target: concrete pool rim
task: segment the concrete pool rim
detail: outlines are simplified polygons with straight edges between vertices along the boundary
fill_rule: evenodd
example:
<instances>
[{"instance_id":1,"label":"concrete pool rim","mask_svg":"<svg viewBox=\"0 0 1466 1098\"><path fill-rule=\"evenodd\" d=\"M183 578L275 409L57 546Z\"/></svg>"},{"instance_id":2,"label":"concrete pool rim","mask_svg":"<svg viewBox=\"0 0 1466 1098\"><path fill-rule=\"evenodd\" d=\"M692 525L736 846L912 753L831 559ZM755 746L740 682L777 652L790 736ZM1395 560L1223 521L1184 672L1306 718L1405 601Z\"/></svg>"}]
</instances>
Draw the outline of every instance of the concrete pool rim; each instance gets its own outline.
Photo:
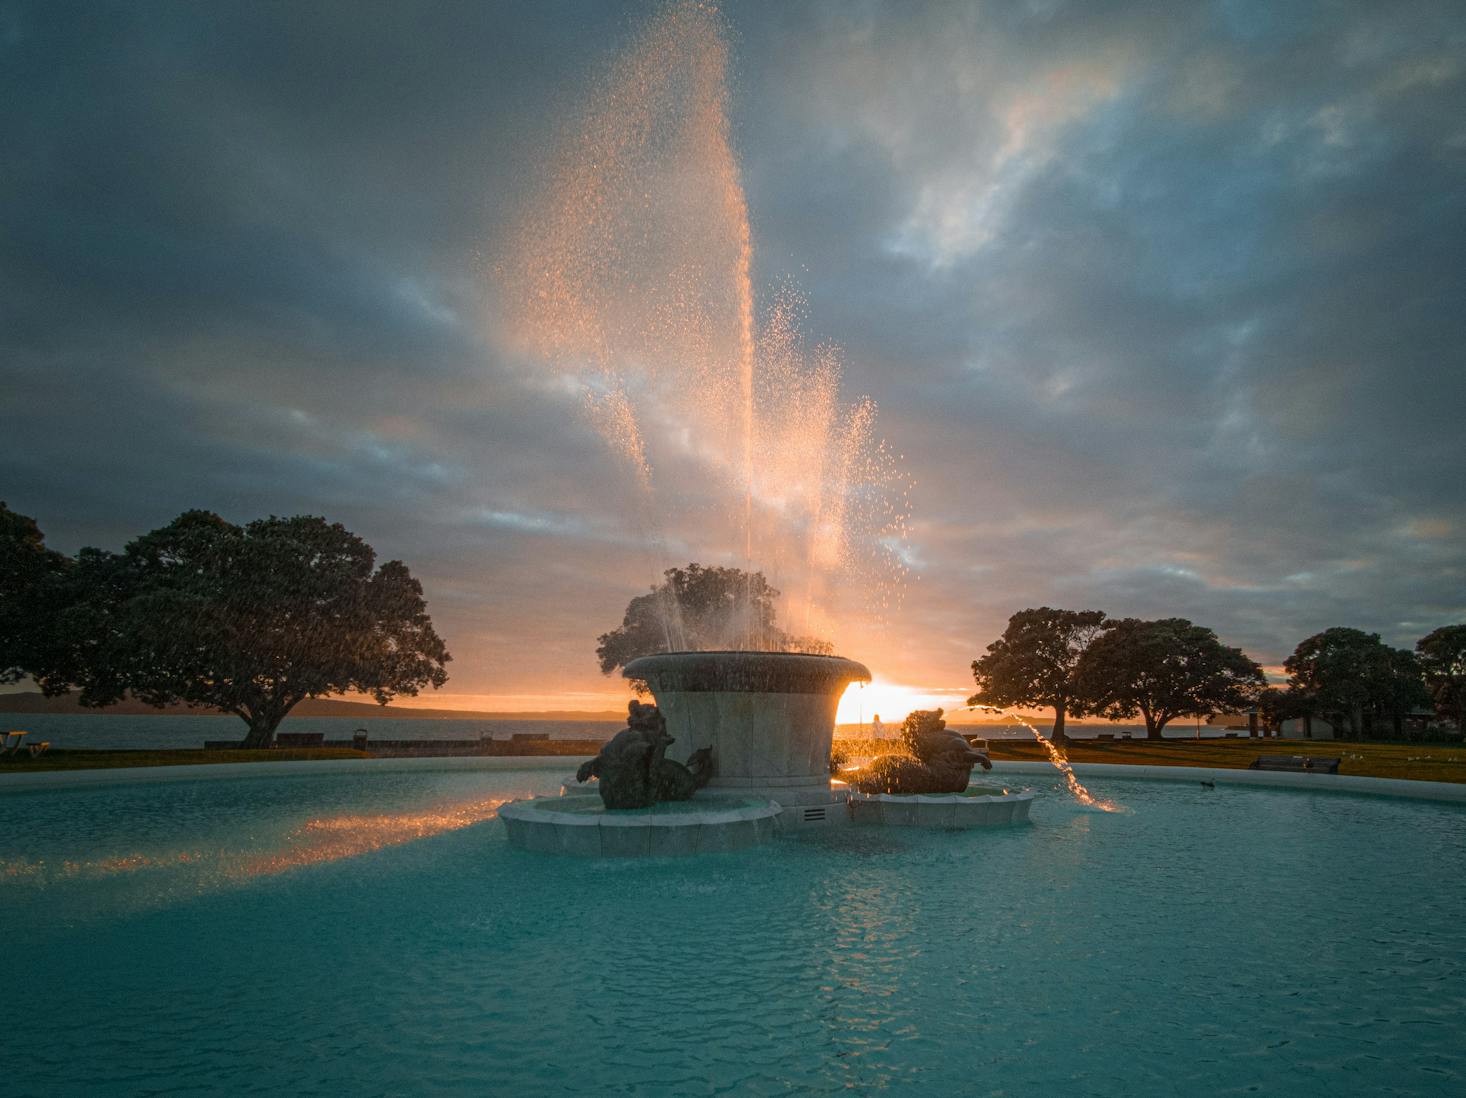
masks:
<instances>
[{"instance_id":1,"label":"concrete pool rim","mask_svg":"<svg viewBox=\"0 0 1466 1098\"><path fill-rule=\"evenodd\" d=\"M589 756L469 756L410 759L350 759L200 764L43 771L0 774L0 793L84 788L132 784L352 773L392 772L565 770ZM1466 783L1324 774L1313 774L1200 767L1075 763L1072 768L1078 778L1150 780L1339 793L1466 804ZM1058 772L1047 762L994 761L990 776L1052 776Z\"/></svg>"}]
</instances>

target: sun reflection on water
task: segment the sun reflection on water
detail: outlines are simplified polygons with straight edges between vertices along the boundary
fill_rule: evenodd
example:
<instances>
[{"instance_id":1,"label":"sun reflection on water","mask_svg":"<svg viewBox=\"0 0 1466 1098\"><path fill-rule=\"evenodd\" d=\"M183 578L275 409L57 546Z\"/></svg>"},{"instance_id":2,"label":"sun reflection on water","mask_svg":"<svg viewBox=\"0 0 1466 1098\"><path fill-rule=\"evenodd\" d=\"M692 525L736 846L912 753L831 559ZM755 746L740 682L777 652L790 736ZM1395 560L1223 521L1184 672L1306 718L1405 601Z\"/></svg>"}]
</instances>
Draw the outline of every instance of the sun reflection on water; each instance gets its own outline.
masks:
<instances>
[{"instance_id":1,"label":"sun reflection on water","mask_svg":"<svg viewBox=\"0 0 1466 1098\"><path fill-rule=\"evenodd\" d=\"M312 817L290 831L278 845L257 850L193 849L157 852L141 851L90 859L10 859L0 862L0 882L43 886L73 880L103 880L182 870L192 872L198 891L221 888L306 867L332 863L471 826L495 816L499 807L513 797L495 796L456 801L397 813L350 813Z\"/></svg>"}]
</instances>

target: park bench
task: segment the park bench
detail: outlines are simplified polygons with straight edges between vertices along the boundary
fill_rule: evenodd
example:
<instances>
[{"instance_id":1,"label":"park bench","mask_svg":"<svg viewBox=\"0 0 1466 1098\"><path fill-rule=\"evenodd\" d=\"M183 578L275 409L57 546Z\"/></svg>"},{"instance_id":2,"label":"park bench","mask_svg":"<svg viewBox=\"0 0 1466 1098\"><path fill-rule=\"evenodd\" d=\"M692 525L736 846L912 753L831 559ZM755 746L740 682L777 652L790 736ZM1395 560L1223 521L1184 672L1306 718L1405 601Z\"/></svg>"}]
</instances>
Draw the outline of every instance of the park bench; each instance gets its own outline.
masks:
<instances>
[{"instance_id":1,"label":"park bench","mask_svg":"<svg viewBox=\"0 0 1466 1098\"><path fill-rule=\"evenodd\" d=\"M1290 772L1310 772L1338 774L1340 759L1334 758L1299 756L1266 755L1257 757L1250 765L1249 769Z\"/></svg>"},{"instance_id":2,"label":"park bench","mask_svg":"<svg viewBox=\"0 0 1466 1098\"><path fill-rule=\"evenodd\" d=\"M277 732L275 738L275 747L280 748L314 748L324 746L325 732Z\"/></svg>"}]
</instances>

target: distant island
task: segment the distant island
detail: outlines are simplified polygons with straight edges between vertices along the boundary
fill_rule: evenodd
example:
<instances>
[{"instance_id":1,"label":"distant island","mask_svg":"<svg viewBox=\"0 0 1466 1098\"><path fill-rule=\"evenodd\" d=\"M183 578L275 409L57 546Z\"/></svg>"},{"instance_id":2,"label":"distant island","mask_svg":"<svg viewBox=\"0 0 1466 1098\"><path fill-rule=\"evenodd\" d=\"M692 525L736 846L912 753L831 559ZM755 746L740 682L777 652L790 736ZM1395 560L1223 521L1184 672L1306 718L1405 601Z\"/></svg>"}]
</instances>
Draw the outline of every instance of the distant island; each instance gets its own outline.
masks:
<instances>
[{"instance_id":1,"label":"distant island","mask_svg":"<svg viewBox=\"0 0 1466 1098\"><path fill-rule=\"evenodd\" d=\"M387 719L482 720L624 721L625 711L484 711L383 706L376 703L325 699L306 699L292 708L291 717L344 717L364 720ZM190 707L179 705L157 708L131 698L103 708L81 707L75 694L47 697L38 691L0 692L0 713L106 716L235 716L215 709Z\"/></svg>"}]
</instances>

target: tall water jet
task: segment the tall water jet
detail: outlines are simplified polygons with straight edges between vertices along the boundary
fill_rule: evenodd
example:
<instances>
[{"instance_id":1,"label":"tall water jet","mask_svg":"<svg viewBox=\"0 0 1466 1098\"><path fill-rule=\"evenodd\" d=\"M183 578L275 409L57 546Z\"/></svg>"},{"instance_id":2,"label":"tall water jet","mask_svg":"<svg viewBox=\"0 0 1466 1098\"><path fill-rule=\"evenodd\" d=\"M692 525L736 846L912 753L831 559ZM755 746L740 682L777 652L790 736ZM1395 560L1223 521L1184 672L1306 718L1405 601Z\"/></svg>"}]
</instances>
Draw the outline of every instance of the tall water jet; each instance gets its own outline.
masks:
<instances>
[{"instance_id":1,"label":"tall water jet","mask_svg":"<svg viewBox=\"0 0 1466 1098\"><path fill-rule=\"evenodd\" d=\"M886 608L903 572L898 550L907 517L902 473L874 430L874 403L840 400L840 357L832 346L809 347L799 327L800 300L786 291L761 306L755 297L753 236L728 116L729 51L720 15L706 3L672 3L646 24L595 83L587 102L549 154L547 178L525 211L499 271L508 329L523 352L571 381L581 392L591 421L628 468L644 535L654 551L672 537L703 559L764 571L784 592L796 633L835 634L840 618ZM758 637L747 637L743 647L765 647Z\"/></svg>"}]
</instances>

